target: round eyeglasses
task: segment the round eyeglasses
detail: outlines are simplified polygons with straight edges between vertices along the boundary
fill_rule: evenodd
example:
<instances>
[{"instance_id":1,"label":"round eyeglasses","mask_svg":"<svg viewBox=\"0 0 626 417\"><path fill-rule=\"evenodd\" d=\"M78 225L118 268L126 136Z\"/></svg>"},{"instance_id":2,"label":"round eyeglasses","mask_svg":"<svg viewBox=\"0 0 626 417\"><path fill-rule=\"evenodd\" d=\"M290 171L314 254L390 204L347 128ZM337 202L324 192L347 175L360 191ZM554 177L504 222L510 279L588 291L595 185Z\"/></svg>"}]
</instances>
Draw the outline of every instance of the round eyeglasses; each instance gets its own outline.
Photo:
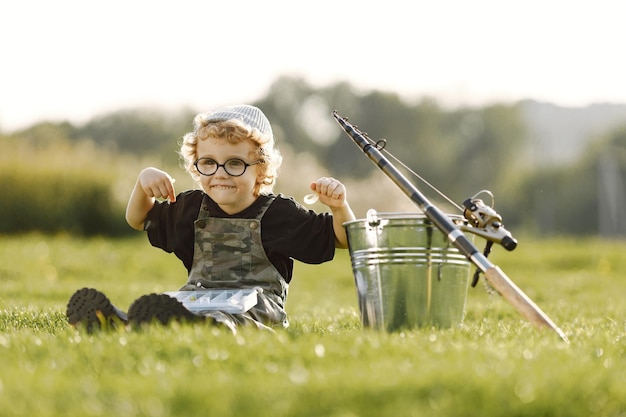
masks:
<instances>
[{"instance_id":1,"label":"round eyeglasses","mask_svg":"<svg viewBox=\"0 0 626 417\"><path fill-rule=\"evenodd\" d=\"M223 167L226 173L231 176L236 177L243 175L248 167L254 165L264 162L264 160L259 160L249 163L248 163L241 159L237 158L232 158L221 164L210 158L199 158L194 163L194 165L200 174L207 176L211 176L215 174L220 167Z\"/></svg>"}]
</instances>

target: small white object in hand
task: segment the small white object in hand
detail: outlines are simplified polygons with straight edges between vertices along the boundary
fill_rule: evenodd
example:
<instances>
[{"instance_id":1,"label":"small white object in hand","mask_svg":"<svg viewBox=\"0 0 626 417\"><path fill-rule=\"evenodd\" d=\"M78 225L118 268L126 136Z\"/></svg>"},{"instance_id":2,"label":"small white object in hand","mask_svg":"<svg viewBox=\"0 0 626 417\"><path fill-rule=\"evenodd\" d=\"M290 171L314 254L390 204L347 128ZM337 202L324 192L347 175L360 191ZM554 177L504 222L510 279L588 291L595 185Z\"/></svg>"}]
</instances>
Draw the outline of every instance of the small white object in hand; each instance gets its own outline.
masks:
<instances>
[{"instance_id":1,"label":"small white object in hand","mask_svg":"<svg viewBox=\"0 0 626 417\"><path fill-rule=\"evenodd\" d=\"M310 205L314 204L318 201L319 197L320 196L316 193L311 193L313 194L308 194L305 196L304 196L303 200L305 204Z\"/></svg>"}]
</instances>

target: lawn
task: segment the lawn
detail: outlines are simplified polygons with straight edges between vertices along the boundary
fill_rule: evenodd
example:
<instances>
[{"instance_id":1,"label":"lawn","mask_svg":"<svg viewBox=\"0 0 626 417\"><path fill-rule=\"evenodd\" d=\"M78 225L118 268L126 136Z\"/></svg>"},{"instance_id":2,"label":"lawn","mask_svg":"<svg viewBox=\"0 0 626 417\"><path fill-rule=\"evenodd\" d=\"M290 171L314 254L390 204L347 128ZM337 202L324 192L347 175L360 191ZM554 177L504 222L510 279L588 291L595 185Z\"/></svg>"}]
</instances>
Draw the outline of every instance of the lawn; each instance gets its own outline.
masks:
<instances>
[{"instance_id":1,"label":"lawn","mask_svg":"<svg viewBox=\"0 0 626 417\"><path fill-rule=\"evenodd\" d=\"M243 328L237 335L201 324L163 327L156 326L140 331L121 330L90 335L70 328L64 318L65 303L75 290L87 285L102 289L119 307L126 308L139 295L176 289L185 281L185 270L176 258L150 246L144 236L120 239L33 235L0 237L0 416L330 416L626 416L626 241L563 238L523 239L513 253L496 247L490 257L561 327L572 343L566 344L551 332L539 331L523 319L507 302L480 283L469 290L463 326L450 329L425 328L393 333L378 333L361 327L348 252L340 251L334 261L318 266L297 264L288 302L291 327L272 333Z\"/></svg>"}]
</instances>

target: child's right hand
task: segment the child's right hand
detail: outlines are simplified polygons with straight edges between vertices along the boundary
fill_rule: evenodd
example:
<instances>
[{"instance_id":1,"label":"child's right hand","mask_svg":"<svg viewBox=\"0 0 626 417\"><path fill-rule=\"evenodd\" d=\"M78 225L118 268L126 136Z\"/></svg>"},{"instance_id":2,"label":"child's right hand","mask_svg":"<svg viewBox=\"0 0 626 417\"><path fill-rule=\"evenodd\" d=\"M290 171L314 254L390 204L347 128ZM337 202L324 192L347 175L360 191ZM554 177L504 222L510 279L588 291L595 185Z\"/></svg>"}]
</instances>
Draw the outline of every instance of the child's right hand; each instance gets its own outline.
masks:
<instances>
[{"instance_id":1,"label":"child's right hand","mask_svg":"<svg viewBox=\"0 0 626 417\"><path fill-rule=\"evenodd\" d=\"M172 203L176 201L174 186L173 183L176 181L166 172L153 167L149 167L141 171L138 178L138 182L144 192L148 197L159 198L166 198Z\"/></svg>"}]
</instances>

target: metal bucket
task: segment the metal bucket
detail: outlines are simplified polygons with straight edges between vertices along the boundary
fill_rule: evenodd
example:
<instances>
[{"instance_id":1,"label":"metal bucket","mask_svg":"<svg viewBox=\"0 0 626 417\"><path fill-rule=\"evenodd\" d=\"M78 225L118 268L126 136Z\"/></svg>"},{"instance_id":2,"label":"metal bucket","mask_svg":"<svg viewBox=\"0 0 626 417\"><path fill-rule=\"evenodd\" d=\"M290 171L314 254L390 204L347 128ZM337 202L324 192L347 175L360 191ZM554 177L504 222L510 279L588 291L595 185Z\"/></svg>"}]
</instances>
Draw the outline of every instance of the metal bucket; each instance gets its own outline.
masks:
<instances>
[{"instance_id":1,"label":"metal bucket","mask_svg":"<svg viewBox=\"0 0 626 417\"><path fill-rule=\"evenodd\" d=\"M379 330L394 331L419 327L431 327L446 328L462 324L464 316L471 264L424 215L412 213L378 213L374 210L368 210L367 218L344 223L348 237L349 248L363 326ZM465 222L462 216L448 215L453 222L461 224Z\"/></svg>"}]
</instances>

